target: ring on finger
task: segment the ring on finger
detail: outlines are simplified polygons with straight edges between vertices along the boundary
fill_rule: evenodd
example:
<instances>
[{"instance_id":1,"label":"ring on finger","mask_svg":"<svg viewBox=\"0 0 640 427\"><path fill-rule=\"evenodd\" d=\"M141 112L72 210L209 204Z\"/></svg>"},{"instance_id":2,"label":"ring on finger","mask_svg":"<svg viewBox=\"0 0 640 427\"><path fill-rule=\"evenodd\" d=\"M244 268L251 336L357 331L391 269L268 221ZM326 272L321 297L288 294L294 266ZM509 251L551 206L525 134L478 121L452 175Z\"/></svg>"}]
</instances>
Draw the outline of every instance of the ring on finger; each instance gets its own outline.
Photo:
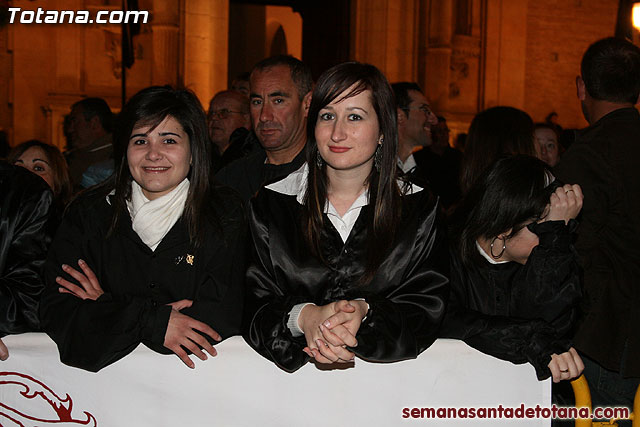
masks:
<instances>
[{"instance_id":1,"label":"ring on finger","mask_svg":"<svg viewBox=\"0 0 640 427\"><path fill-rule=\"evenodd\" d=\"M567 373L570 371L567 369L565 370L560 370L561 373Z\"/></svg>"},{"instance_id":2,"label":"ring on finger","mask_svg":"<svg viewBox=\"0 0 640 427\"><path fill-rule=\"evenodd\" d=\"M568 189L570 190L566 190L565 193L566 194L568 194L570 192L574 192L574 190L572 189Z\"/></svg>"}]
</instances>

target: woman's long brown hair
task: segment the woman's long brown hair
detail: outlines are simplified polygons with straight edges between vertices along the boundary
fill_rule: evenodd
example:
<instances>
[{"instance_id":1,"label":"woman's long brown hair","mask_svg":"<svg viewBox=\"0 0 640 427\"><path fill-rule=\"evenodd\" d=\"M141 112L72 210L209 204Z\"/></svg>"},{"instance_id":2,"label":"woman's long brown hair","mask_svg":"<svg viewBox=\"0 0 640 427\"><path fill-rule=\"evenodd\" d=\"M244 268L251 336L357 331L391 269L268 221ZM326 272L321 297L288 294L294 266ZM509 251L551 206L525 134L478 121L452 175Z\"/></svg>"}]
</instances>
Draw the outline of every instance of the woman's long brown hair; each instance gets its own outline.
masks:
<instances>
[{"instance_id":1,"label":"woman's long brown hair","mask_svg":"<svg viewBox=\"0 0 640 427\"><path fill-rule=\"evenodd\" d=\"M316 124L320 110L338 98L345 99L359 94L370 89L372 101L380 126L380 133L384 138L381 148L382 154L379 170L373 166L366 182L369 194L369 205L373 206L373 215L367 225L367 235L365 272L360 279L360 284L366 284L373 278L380 264L393 242L397 223L401 213L401 194L397 182L397 114L392 89L384 76L375 66L354 62L347 62L333 67L322 74L314 90L308 115L307 138L307 162L309 170L307 190L304 201L303 227L306 239L313 253L326 263L321 250L321 239L324 220L324 212L329 184L326 172L326 165L318 166L316 161L318 153L315 131ZM350 88L349 93L343 93Z\"/></svg>"}]
</instances>

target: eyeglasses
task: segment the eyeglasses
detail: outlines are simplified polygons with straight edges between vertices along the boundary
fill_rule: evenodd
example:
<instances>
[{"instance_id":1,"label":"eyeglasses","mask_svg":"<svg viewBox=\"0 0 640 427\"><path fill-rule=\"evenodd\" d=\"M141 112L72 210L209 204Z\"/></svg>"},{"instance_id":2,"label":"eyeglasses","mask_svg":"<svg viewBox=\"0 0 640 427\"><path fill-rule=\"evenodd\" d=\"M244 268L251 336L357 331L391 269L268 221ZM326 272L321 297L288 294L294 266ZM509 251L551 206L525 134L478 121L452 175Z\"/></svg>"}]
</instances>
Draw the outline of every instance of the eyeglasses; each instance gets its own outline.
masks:
<instances>
[{"instance_id":1,"label":"eyeglasses","mask_svg":"<svg viewBox=\"0 0 640 427\"><path fill-rule=\"evenodd\" d=\"M428 116L429 115L433 114L433 112L429 107L425 105L420 105L422 106L416 108L412 108L408 107L402 109L407 112L412 110L415 111L419 111Z\"/></svg>"},{"instance_id":2,"label":"eyeglasses","mask_svg":"<svg viewBox=\"0 0 640 427\"><path fill-rule=\"evenodd\" d=\"M231 114L235 113L236 114L249 114L244 112L238 111L234 111L227 109L219 109L221 110L210 111L209 113L209 117L212 118L216 118L224 119L228 118Z\"/></svg>"}]
</instances>

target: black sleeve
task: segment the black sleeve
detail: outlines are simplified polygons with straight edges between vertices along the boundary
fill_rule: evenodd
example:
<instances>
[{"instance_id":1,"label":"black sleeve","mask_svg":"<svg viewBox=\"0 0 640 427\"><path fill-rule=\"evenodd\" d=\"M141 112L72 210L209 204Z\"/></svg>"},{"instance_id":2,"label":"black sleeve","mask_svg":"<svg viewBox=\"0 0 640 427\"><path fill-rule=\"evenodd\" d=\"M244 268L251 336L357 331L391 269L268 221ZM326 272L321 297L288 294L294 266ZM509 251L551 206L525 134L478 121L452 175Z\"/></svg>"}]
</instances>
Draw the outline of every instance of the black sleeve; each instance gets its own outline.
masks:
<instances>
[{"instance_id":1,"label":"black sleeve","mask_svg":"<svg viewBox=\"0 0 640 427\"><path fill-rule=\"evenodd\" d=\"M103 268L101 259L91 250L90 239L104 239L104 235L96 236L94 228L89 225L93 216L91 210L85 210L83 206L71 206L65 216L53 242L45 267L45 276L46 286L42 296L40 311L42 329L57 343L62 363L95 372L129 354L143 341L148 341L156 347L163 344L171 307L166 305L154 306L150 299L123 295L113 295L110 291L109 283L100 283L105 293L96 300L82 300L72 295L60 293L55 280L57 276L69 277L61 269L62 263L77 267L77 259L84 259L96 272ZM107 266L104 268L117 268L117 266ZM105 204L104 209L110 208Z\"/></svg>"},{"instance_id":2,"label":"black sleeve","mask_svg":"<svg viewBox=\"0 0 640 427\"><path fill-rule=\"evenodd\" d=\"M583 208L579 217L580 223L579 235L576 241L576 249L580 256L584 270L590 270L593 263L600 264L602 259L609 254L602 244L603 239L602 235L611 220L611 207L612 203L611 192L620 186L612 181L614 173L605 173L601 171L611 171L611 166L604 161L601 156L586 144L577 144L564 154L554 171L563 182L580 185L584 196Z\"/></svg>"},{"instance_id":3,"label":"black sleeve","mask_svg":"<svg viewBox=\"0 0 640 427\"><path fill-rule=\"evenodd\" d=\"M432 209L425 211L417 229L410 230L411 238L403 242L411 253L406 253L403 247L394 248L393 253L398 257L411 259L400 263L407 266L398 285L378 284L372 283L364 287L364 291L350 292L349 298L364 297L370 307L369 315L357 333L358 347L350 349L364 359L389 362L415 357L435 340L444 311L448 290L448 261L443 230L436 225L437 209L434 204ZM295 371L308 361L308 357L302 350L306 345L305 336L293 337L287 325L288 315L295 304L312 301L312 296L292 295L283 283L277 283L271 259L268 216L265 211L260 195L252 203L250 224L253 241L253 258L247 271L248 301L245 338L249 344L265 357L273 361L281 368L288 371ZM394 258L392 254L381 268L394 268Z\"/></svg>"},{"instance_id":4,"label":"black sleeve","mask_svg":"<svg viewBox=\"0 0 640 427\"><path fill-rule=\"evenodd\" d=\"M530 227L539 237L539 245L533 249L525 265L520 268L512 280L526 283L526 286L518 286L519 293L512 293L515 316L502 316L483 313L470 308L464 289L468 284L463 283L471 277L464 271L466 267L453 255L453 274L451 299L441 335L445 337L461 339L476 349L501 359L517 363L529 362L535 368L538 378L542 380L551 375L547 366L553 353L562 353L568 351L572 344L570 339L578 317L578 305L581 297L580 274L575 251L571 246L572 232L577 225L572 219L567 226L561 221L547 221Z\"/></svg>"},{"instance_id":5,"label":"black sleeve","mask_svg":"<svg viewBox=\"0 0 640 427\"><path fill-rule=\"evenodd\" d=\"M577 221L571 220L565 225L564 221L548 221L528 226L539 238L539 243L532 251L524 268L519 271L515 279L528 285L518 289L523 289L523 294L517 296L521 303L517 308L518 316L525 318L539 318L549 323L554 329L559 337L571 336L574 331L579 313L578 307L582 297L581 272L578 261L578 256L572 244L577 226Z\"/></svg>"},{"instance_id":6,"label":"black sleeve","mask_svg":"<svg viewBox=\"0 0 640 427\"><path fill-rule=\"evenodd\" d=\"M571 346L571 341L567 338L558 337L555 329L548 323L539 319L532 320L512 317L489 315L461 306L457 295L453 292L451 298L441 334L444 338L454 338L463 340L472 347L486 354L517 364L529 362L534 368L538 379L542 380L550 376L550 372L547 366L551 359L551 354L555 353L559 354L567 351Z\"/></svg>"},{"instance_id":7,"label":"black sleeve","mask_svg":"<svg viewBox=\"0 0 640 427\"><path fill-rule=\"evenodd\" d=\"M246 274L247 297L245 302L244 337L248 344L264 357L275 362L277 366L289 372L297 370L310 359L302 350L306 345L305 336L293 337L287 326L288 314L295 304L309 302L311 298L290 295L285 286L276 281L270 253L268 215L260 202L265 197L262 191L256 199L252 199L249 217L249 226L251 237L251 257Z\"/></svg>"},{"instance_id":8,"label":"black sleeve","mask_svg":"<svg viewBox=\"0 0 640 427\"><path fill-rule=\"evenodd\" d=\"M244 218L244 209L239 202L236 209L232 211L222 225L223 230L221 242L217 244L214 253L208 255L210 259L206 275L201 282L191 307L183 309L182 313L207 324L221 335L223 339L240 334L241 329L244 287L244 278L246 270L245 257L247 243L246 238L246 222Z\"/></svg>"},{"instance_id":9,"label":"black sleeve","mask_svg":"<svg viewBox=\"0 0 640 427\"><path fill-rule=\"evenodd\" d=\"M41 179L28 172L29 176L22 180L10 178L11 189L0 188L6 192L2 197L2 206L0 207L2 236L0 243L0 337L7 335L39 330L38 303L44 287L42 271L51 239L49 216L52 202L52 193ZM21 175L23 171L16 171L16 177Z\"/></svg>"},{"instance_id":10,"label":"black sleeve","mask_svg":"<svg viewBox=\"0 0 640 427\"><path fill-rule=\"evenodd\" d=\"M352 349L358 356L371 361L391 362L416 357L433 343L437 337L439 328L444 315L449 292L449 262L446 241L443 228L439 225L437 204L433 203L432 207L419 222L417 230L412 230L415 236L413 247L407 248L408 252L393 250L400 256L411 258L400 284L382 293L362 294L370 307L369 313L357 333L358 346ZM385 264L382 268L393 268Z\"/></svg>"}]
</instances>

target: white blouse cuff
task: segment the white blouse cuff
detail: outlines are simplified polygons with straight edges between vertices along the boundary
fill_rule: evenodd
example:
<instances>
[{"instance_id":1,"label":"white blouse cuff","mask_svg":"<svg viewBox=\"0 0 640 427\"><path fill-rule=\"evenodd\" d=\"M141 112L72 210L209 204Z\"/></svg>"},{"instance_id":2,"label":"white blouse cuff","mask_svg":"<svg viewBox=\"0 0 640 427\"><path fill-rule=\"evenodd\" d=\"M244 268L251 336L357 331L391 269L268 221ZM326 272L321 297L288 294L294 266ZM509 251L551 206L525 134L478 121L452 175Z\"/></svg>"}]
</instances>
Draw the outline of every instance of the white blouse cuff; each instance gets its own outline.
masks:
<instances>
[{"instance_id":1,"label":"white blouse cuff","mask_svg":"<svg viewBox=\"0 0 640 427\"><path fill-rule=\"evenodd\" d=\"M304 333L300 327L298 321L300 313L305 306L310 305L316 305L308 302L306 303L301 303L294 306L289 313L289 317L287 322L287 326L289 329L293 337L298 337L304 335Z\"/></svg>"}]
</instances>

